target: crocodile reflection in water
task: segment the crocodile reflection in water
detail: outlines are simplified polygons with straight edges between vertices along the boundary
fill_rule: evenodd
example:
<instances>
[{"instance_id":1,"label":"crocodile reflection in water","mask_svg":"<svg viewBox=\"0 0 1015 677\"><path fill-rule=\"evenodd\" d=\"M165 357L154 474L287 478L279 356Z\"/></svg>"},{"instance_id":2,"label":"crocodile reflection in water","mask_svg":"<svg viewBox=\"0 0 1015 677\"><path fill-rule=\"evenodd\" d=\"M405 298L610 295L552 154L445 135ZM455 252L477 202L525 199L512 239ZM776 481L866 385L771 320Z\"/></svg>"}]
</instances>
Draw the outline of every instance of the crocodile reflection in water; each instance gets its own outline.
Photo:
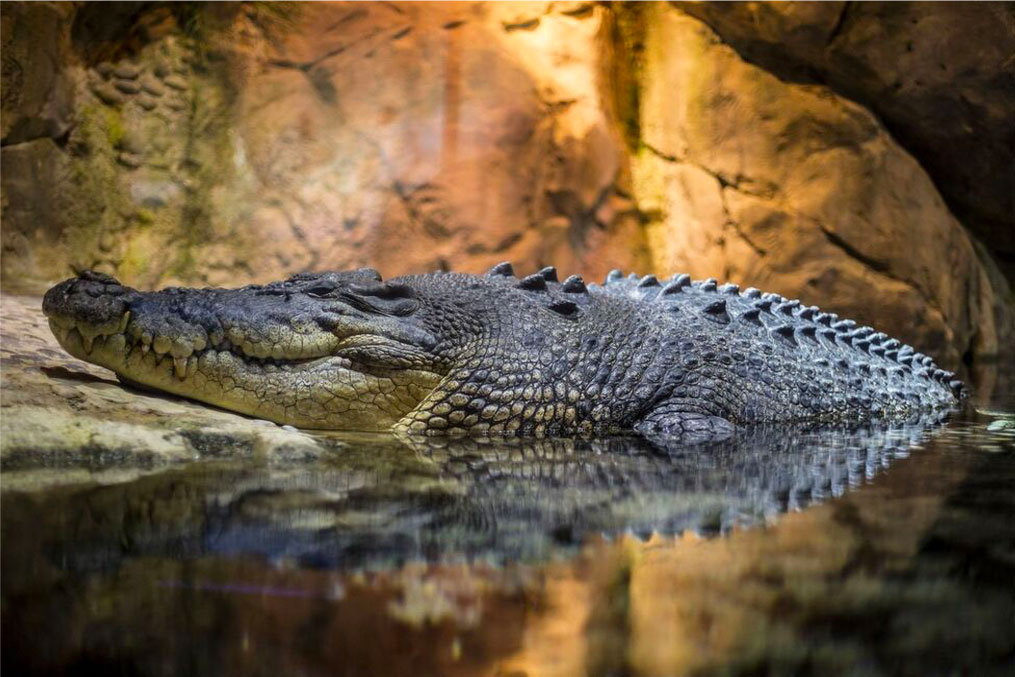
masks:
<instances>
[{"instance_id":1,"label":"crocodile reflection in water","mask_svg":"<svg viewBox=\"0 0 1015 677\"><path fill-rule=\"evenodd\" d=\"M349 444L332 440L337 452L323 462L277 466L217 464L168 471L115 486L52 489L44 495L8 491L3 495L4 525L32 524L32 545L74 570L110 570L132 555L189 558L206 556L261 557L322 568L383 567L412 560L435 561L488 558L498 561L534 560L574 546L590 535L712 533L762 523L777 515L847 491L877 474L931 431L936 423L924 420L894 426L758 428L730 439L662 449L635 437L588 440L409 440L413 453L391 438ZM5 531L7 543L25 540Z\"/></svg>"}]
</instances>

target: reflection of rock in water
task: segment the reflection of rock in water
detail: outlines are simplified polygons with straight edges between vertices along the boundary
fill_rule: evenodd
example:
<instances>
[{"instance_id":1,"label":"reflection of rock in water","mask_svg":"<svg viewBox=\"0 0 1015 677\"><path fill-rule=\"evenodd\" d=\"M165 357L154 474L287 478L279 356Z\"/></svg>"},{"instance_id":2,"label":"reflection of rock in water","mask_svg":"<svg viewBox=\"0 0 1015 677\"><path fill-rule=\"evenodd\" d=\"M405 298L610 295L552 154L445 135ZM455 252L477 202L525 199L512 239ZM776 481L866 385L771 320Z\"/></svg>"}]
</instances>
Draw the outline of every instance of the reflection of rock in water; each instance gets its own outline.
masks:
<instances>
[{"instance_id":1,"label":"reflection of rock in water","mask_svg":"<svg viewBox=\"0 0 1015 677\"><path fill-rule=\"evenodd\" d=\"M315 567L383 566L409 560L449 561L462 558L535 559L577 543L590 534L715 532L761 523L779 513L844 493L878 473L927 433L925 422L889 428L758 429L732 440L663 450L637 439L512 441L412 441L407 448L391 440L347 444L328 461L283 466L221 464L174 470L111 486L55 488L41 493L4 492L3 540L8 547L43 548L45 559L67 563L72 570L93 571L115 567L126 557L260 556ZM16 573L5 558L4 575Z\"/></svg>"}]
</instances>

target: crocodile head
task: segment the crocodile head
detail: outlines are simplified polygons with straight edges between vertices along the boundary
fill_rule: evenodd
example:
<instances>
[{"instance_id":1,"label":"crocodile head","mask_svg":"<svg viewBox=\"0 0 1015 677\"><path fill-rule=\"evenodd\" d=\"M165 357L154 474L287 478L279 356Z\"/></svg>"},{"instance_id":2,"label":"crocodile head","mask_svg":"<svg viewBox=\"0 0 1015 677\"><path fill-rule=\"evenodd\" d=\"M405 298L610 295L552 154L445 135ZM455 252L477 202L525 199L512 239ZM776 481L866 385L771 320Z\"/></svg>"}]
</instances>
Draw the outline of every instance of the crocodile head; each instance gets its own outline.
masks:
<instances>
[{"instance_id":1,"label":"crocodile head","mask_svg":"<svg viewBox=\"0 0 1015 677\"><path fill-rule=\"evenodd\" d=\"M375 270L363 269L351 272L298 275L279 283L230 290L170 288L155 292L141 292L122 285L110 276L88 271L55 286L44 297L43 309L60 344L74 356L113 370L125 382L170 392L261 418L312 428L378 430L390 428L430 394L448 371L450 348L440 338L440 326L450 321L444 309L435 309L408 284L383 282Z\"/></svg>"}]
</instances>

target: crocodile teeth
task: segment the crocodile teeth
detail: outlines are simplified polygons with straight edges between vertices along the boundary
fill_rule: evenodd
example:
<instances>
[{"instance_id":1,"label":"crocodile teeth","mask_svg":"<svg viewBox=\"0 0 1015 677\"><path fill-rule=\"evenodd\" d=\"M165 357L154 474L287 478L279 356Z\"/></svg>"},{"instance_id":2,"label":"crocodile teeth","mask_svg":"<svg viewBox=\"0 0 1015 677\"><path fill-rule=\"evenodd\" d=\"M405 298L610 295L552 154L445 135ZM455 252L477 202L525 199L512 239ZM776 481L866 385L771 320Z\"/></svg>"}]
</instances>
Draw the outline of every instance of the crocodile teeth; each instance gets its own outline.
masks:
<instances>
[{"instance_id":1,"label":"crocodile teeth","mask_svg":"<svg viewBox=\"0 0 1015 677\"><path fill-rule=\"evenodd\" d=\"M53 319L49 319L49 327L60 343L64 343L70 330L70 329L63 326L58 323Z\"/></svg>"},{"instance_id":2,"label":"crocodile teeth","mask_svg":"<svg viewBox=\"0 0 1015 677\"><path fill-rule=\"evenodd\" d=\"M123 353L126 347L126 337L121 333L111 335L107 338L105 344L107 351L111 351L117 354Z\"/></svg>"},{"instance_id":3,"label":"crocodile teeth","mask_svg":"<svg viewBox=\"0 0 1015 677\"><path fill-rule=\"evenodd\" d=\"M173 357L174 372L178 380L184 380L186 376L188 358L182 357Z\"/></svg>"},{"instance_id":4,"label":"crocodile teeth","mask_svg":"<svg viewBox=\"0 0 1015 677\"><path fill-rule=\"evenodd\" d=\"M93 349L95 337L97 336L88 332L78 329L82 344L85 350L86 354L90 355Z\"/></svg>"},{"instance_id":5,"label":"crocodile teeth","mask_svg":"<svg viewBox=\"0 0 1015 677\"><path fill-rule=\"evenodd\" d=\"M169 352L172 347L172 342L169 338L160 335L155 337L152 343L152 346L156 353L160 356Z\"/></svg>"},{"instance_id":6,"label":"crocodile teeth","mask_svg":"<svg viewBox=\"0 0 1015 677\"><path fill-rule=\"evenodd\" d=\"M185 358L190 356L193 352L193 345L184 339L177 339L172 342L170 351L174 358Z\"/></svg>"}]
</instances>

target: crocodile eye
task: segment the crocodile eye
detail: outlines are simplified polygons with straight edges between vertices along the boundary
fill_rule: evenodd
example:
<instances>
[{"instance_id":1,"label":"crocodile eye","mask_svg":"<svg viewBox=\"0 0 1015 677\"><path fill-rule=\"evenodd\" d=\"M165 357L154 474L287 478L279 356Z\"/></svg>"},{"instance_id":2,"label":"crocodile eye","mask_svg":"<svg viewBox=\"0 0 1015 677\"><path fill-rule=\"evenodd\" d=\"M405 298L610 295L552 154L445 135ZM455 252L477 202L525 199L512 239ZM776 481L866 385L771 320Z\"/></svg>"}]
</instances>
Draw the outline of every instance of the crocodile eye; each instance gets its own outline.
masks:
<instances>
[{"instance_id":1,"label":"crocodile eye","mask_svg":"<svg viewBox=\"0 0 1015 677\"><path fill-rule=\"evenodd\" d=\"M329 298L334 296L336 289L334 286L328 285L316 285L304 290L304 293L315 298Z\"/></svg>"},{"instance_id":2,"label":"crocodile eye","mask_svg":"<svg viewBox=\"0 0 1015 677\"><path fill-rule=\"evenodd\" d=\"M396 297L392 298L383 295L367 294L360 295L350 291L339 294L342 301L355 309L375 314L402 317L412 314L418 307L418 303L413 299Z\"/></svg>"}]
</instances>

